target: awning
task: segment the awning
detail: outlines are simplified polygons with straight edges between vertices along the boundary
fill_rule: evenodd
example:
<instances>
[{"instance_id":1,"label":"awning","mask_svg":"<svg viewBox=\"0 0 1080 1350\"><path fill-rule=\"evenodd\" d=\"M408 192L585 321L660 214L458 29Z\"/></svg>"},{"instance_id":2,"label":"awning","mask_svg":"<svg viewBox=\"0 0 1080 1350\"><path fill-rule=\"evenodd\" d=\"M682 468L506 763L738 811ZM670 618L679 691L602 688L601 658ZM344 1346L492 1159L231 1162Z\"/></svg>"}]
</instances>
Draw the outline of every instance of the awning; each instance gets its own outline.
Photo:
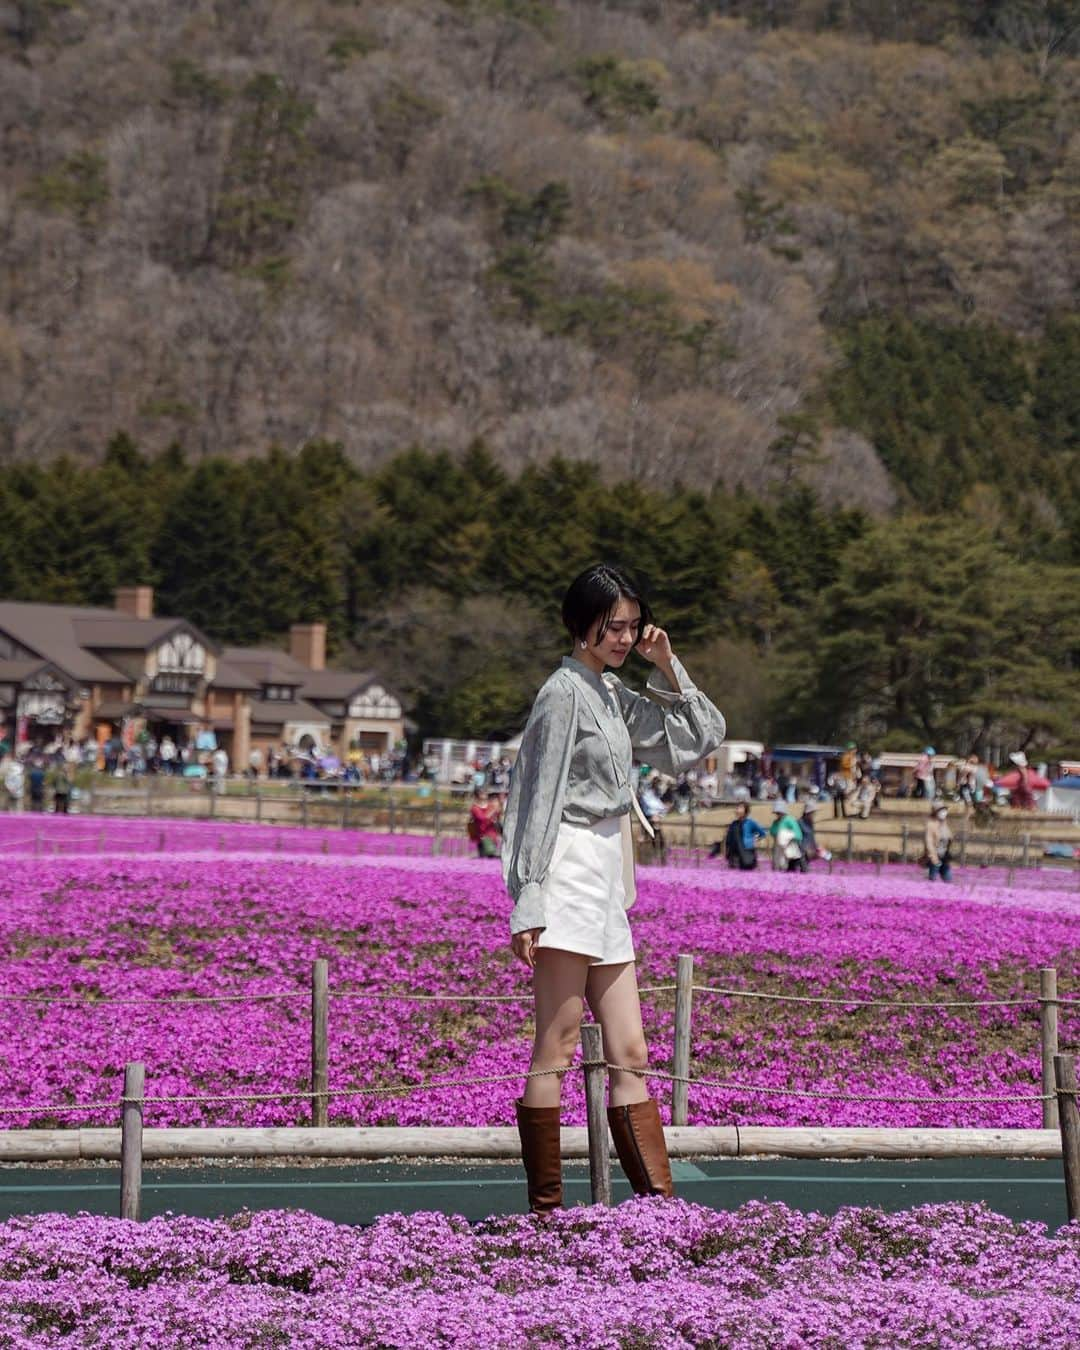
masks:
<instances>
[{"instance_id":1,"label":"awning","mask_svg":"<svg viewBox=\"0 0 1080 1350\"><path fill-rule=\"evenodd\" d=\"M994 780L995 786L1011 789L1018 787L1022 776L1017 768L1002 775ZM1047 789L1050 785L1049 780L1032 770L1028 770L1027 785L1031 791L1041 791Z\"/></svg>"},{"instance_id":2,"label":"awning","mask_svg":"<svg viewBox=\"0 0 1080 1350\"><path fill-rule=\"evenodd\" d=\"M137 715L138 711L136 705L115 700L102 703L94 712L94 719L108 721L119 721L126 717Z\"/></svg>"},{"instance_id":3,"label":"awning","mask_svg":"<svg viewBox=\"0 0 1080 1350\"><path fill-rule=\"evenodd\" d=\"M145 703L136 704L136 715L142 716L148 721L172 723L185 726L201 724L206 720L186 709Z\"/></svg>"}]
</instances>

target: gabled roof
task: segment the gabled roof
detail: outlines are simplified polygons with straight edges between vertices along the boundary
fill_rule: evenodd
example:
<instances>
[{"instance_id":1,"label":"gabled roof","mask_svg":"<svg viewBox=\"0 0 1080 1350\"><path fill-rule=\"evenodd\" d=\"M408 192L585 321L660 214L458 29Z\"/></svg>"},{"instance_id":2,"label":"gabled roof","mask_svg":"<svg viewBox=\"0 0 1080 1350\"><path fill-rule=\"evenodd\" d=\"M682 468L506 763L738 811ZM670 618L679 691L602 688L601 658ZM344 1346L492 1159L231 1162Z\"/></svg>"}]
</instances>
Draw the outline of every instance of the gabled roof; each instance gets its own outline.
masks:
<instances>
[{"instance_id":1,"label":"gabled roof","mask_svg":"<svg viewBox=\"0 0 1080 1350\"><path fill-rule=\"evenodd\" d=\"M306 683L312 672L286 652L276 649L236 647L226 647L221 653L221 657L228 665L262 684L280 684L298 687Z\"/></svg>"},{"instance_id":2,"label":"gabled roof","mask_svg":"<svg viewBox=\"0 0 1080 1350\"><path fill-rule=\"evenodd\" d=\"M41 658L14 660L0 660L0 683L9 684L21 684L24 679L46 668L50 668L53 664Z\"/></svg>"},{"instance_id":3,"label":"gabled roof","mask_svg":"<svg viewBox=\"0 0 1080 1350\"><path fill-rule=\"evenodd\" d=\"M99 650L146 650L157 645L175 632L182 631L190 633L208 649L214 650L214 644L185 620L174 618L159 618L141 619L113 614L107 618L78 618L73 621L74 634L84 647Z\"/></svg>"},{"instance_id":4,"label":"gabled roof","mask_svg":"<svg viewBox=\"0 0 1080 1350\"><path fill-rule=\"evenodd\" d=\"M301 699L291 701L277 700L251 699L251 725L284 725L288 723L306 723L330 725L331 719L313 705Z\"/></svg>"},{"instance_id":5,"label":"gabled roof","mask_svg":"<svg viewBox=\"0 0 1080 1350\"><path fill-rule=\"evenodd\" d=\"M245 673L238 667L220 658L216 664L213 686L218 689L250 692L261 688L260 683Z\"/></svg>"},{"instance_id":6,"label":"gabled roof","mask_svg":"<svg viewBox=\"0 0 1080 1350\"><path fill-rule=\"evenodd\" d=\"M301 696L306 699L323 700L348 700L371 685L376 678L373 672L353 672L325 670L316 672L310 672L301 690Z\"/></svg>"},{"instance_id":7,"label":"gabled roof","mask_svg":"<svg viewBox=\"0 0 1080 1350\"><path fill-rule=\"evenodd\" d=\"M81 683L118 683L126 681L127 677L82 646L75 632L75 621L80 620L116 620L116 611L88 607L36 604L0 600L0 631L7 633L21 646L51 662L63 672Z\"/></svg>"}]
</instances>

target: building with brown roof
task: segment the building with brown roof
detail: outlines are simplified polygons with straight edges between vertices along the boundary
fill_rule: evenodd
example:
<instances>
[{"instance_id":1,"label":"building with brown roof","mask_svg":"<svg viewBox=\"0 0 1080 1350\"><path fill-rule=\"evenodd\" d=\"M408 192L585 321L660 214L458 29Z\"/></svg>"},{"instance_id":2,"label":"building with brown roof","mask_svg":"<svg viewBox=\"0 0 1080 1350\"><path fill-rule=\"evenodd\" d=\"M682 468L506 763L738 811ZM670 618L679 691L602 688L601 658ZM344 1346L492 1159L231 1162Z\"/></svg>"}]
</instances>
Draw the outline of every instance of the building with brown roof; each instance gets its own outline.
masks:
<instances>
[{"instance_id":1,"label":"building with brown roof","mask_svg":"<svg viewBox=\"0 0 1080 1350\"><path fill-rule=\"evenodd\" d=\"M205 723L207 692L216 674L216 646L186 619L153 617L153 591L146 586L117 590L115 609L0 601L0 659L5 665L0 677L0 702L7 724L14 722L18 740L49 740L62 728L80 739L95 735L100 742L137 724L153 726L159 736L168 731L186 741L186 729ZM18 667L36 661L38 669L34 674L20 673Z\"/></svg>"},{"instance_id":2,"label":"building with brown roof","mask_svg":"<svg viewBox=\"0 0 1080 1350\"><path fill-rule=\"evenodd\" d=\"M352 744L384 753L405 735L401 704L369 673L325 670L326 625L315 623L293 625L289 649L219 647L187 620L154 616L152 587L118 589L114 609L0 601L0 716L21 742L48 741L62 730L103 742L118 734L130 740L145 727L159 739L167 734L184 744L200 731L212 731L238 769L247 766L251 749L292 748L344 755Z\"/></svg>"},{"instance_id":3,"label":"building with brown roof","mask_svg":"<svg viewBox=\"0 0 1080 1350\"><path fill-rule=\"evenodd\" d=\"M251 746L263 750L284 744L319 753L331 751L342 757L354 746L367 752L388 753L405 735L403 712L400 701L385 689L373 672L334 671L325 669L326 628L322 623L294 624L290 631L290 650L229 647L222 652L222 664L247 676L259 685L259 693L251 700Z\"/></svg>"}]
</instances>

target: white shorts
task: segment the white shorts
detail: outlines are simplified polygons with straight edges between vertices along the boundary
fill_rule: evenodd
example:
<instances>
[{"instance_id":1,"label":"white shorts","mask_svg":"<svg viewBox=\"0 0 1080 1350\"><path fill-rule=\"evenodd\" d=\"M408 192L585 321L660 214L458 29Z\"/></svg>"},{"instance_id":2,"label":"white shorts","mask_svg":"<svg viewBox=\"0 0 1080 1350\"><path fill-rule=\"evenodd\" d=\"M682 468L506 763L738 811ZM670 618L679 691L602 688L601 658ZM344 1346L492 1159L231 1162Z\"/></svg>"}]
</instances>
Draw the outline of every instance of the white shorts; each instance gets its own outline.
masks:
<instances>
[{"instance_id":1,"label":"white shorts","mask_svg":"<svg viewBox=\"0 0 1080 1350\"><path fill-rule=\"evenodd\" d=\"M554 948L588 956L593 964L614 965L636 960L626 910L626 889L624 881L623 833L619 818L607 818L590 827L560 823L551 868L543 887L547 924L536 943L539 948Z\"/></svg>"}]
</instances>

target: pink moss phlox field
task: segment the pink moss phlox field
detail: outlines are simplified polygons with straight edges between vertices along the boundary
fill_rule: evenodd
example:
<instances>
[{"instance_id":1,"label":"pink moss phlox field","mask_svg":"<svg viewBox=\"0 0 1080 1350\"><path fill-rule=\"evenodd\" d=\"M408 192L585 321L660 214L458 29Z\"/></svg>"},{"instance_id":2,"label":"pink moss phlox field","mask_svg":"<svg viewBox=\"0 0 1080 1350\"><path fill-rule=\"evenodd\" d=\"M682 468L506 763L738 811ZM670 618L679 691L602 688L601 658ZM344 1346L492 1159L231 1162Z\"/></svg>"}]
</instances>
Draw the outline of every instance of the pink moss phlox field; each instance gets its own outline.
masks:
<instances>
[{"instance_id":1,"label":"pink moss phlox field","mask_svg":"<svg viewBox=\"0 0 1080 1350\"><path fill-rule=\"evenodd\" d=\"M978 1205L929 1206L901 1214L849 1208L830 1218L755 1201L734 1212L718 1212L681 1201L649 1200L559 1212L546 1225L518 1215L476 1223L443 1214L387 1215L365 1230L338 1226L303 1212L268 1211L214 1221L170 1216L138 1224L84 1215L13 1218L0 1226L0 1344L15 1348L48 1345L136 1350L202 1345L231 1350L277 1345L326 1350L365 1345L412 1350L481 1346L504 1350L547 1344L581 1350L631 1347L830 1348L834 1350L1016 1350L1049 1350L1069 1341L1080 1294L1080 1223L1051 1236L1040 1224L1016 1224Z\"/></svg>"},{"instance_id":2,"label":"pink moss phlox field","mask_svg":"<svg viewBox=\"0 0 1080 1350\"><path fill-rule=\"evenodd\" d=\"M520 1073L527 1066L530 1020L528 972L512 962L507 943L508 904L497 863L457 857L375 855L375 836L218 823L0 817L0 871L0 992L61 1000L47 1003L0 1001L6 1041L19 1051L0 1060L0 1104L116 1101L126 1060L146 1062L148 1096L305 1092L310 1069L308 992L312 959L330 959L330 1088L355 1089ZM633 921L643 986L672 982L679 953L694 954L696 984L855 999L974 1000L1031 996L1040 966L1057 966L1062 995L1080 996L1080 896L1067 873L1019 890L972 872L953 888L931 886L913 869L852 868L794 878L763 872L739 876L716 864L699 868L643 869ZM805 1099L782 1090L805 1089L862 1095L1035 1097L1041 1089L1037 1005L967 1009L867 1009L762 1002L700 992L694 996L693 1074L781 1089L776 1095L696 1086L690 1092L690 1123L1035 1127L1041 1122L1039 1102L913 1104ZM333 1097L330 1120L340 1124L510 1125L519 1080L382 1096ZM284 1102L150 1104L149 1125L282 1125L309 1121L303 1096ZM661 993L643 999L652 1066L670 1069L674 999ZM284 993L292 997L229 1003L83 1006L65 1001ZM3 1127L117 1123L115 1110L78 1115L0 1115ZM416 1003L402 995L470 994L514 996L509 1003ZM584 1121L580 1075L571 1074L565 1089L568 1124ZM1061 1044L1076 1046L1080 1005L1065 1005L1061 1016ZM39 825L58 852L29 847ZM378 993L381 1000L349 999L348 991Z\"/></svg>"}]
</instances>

